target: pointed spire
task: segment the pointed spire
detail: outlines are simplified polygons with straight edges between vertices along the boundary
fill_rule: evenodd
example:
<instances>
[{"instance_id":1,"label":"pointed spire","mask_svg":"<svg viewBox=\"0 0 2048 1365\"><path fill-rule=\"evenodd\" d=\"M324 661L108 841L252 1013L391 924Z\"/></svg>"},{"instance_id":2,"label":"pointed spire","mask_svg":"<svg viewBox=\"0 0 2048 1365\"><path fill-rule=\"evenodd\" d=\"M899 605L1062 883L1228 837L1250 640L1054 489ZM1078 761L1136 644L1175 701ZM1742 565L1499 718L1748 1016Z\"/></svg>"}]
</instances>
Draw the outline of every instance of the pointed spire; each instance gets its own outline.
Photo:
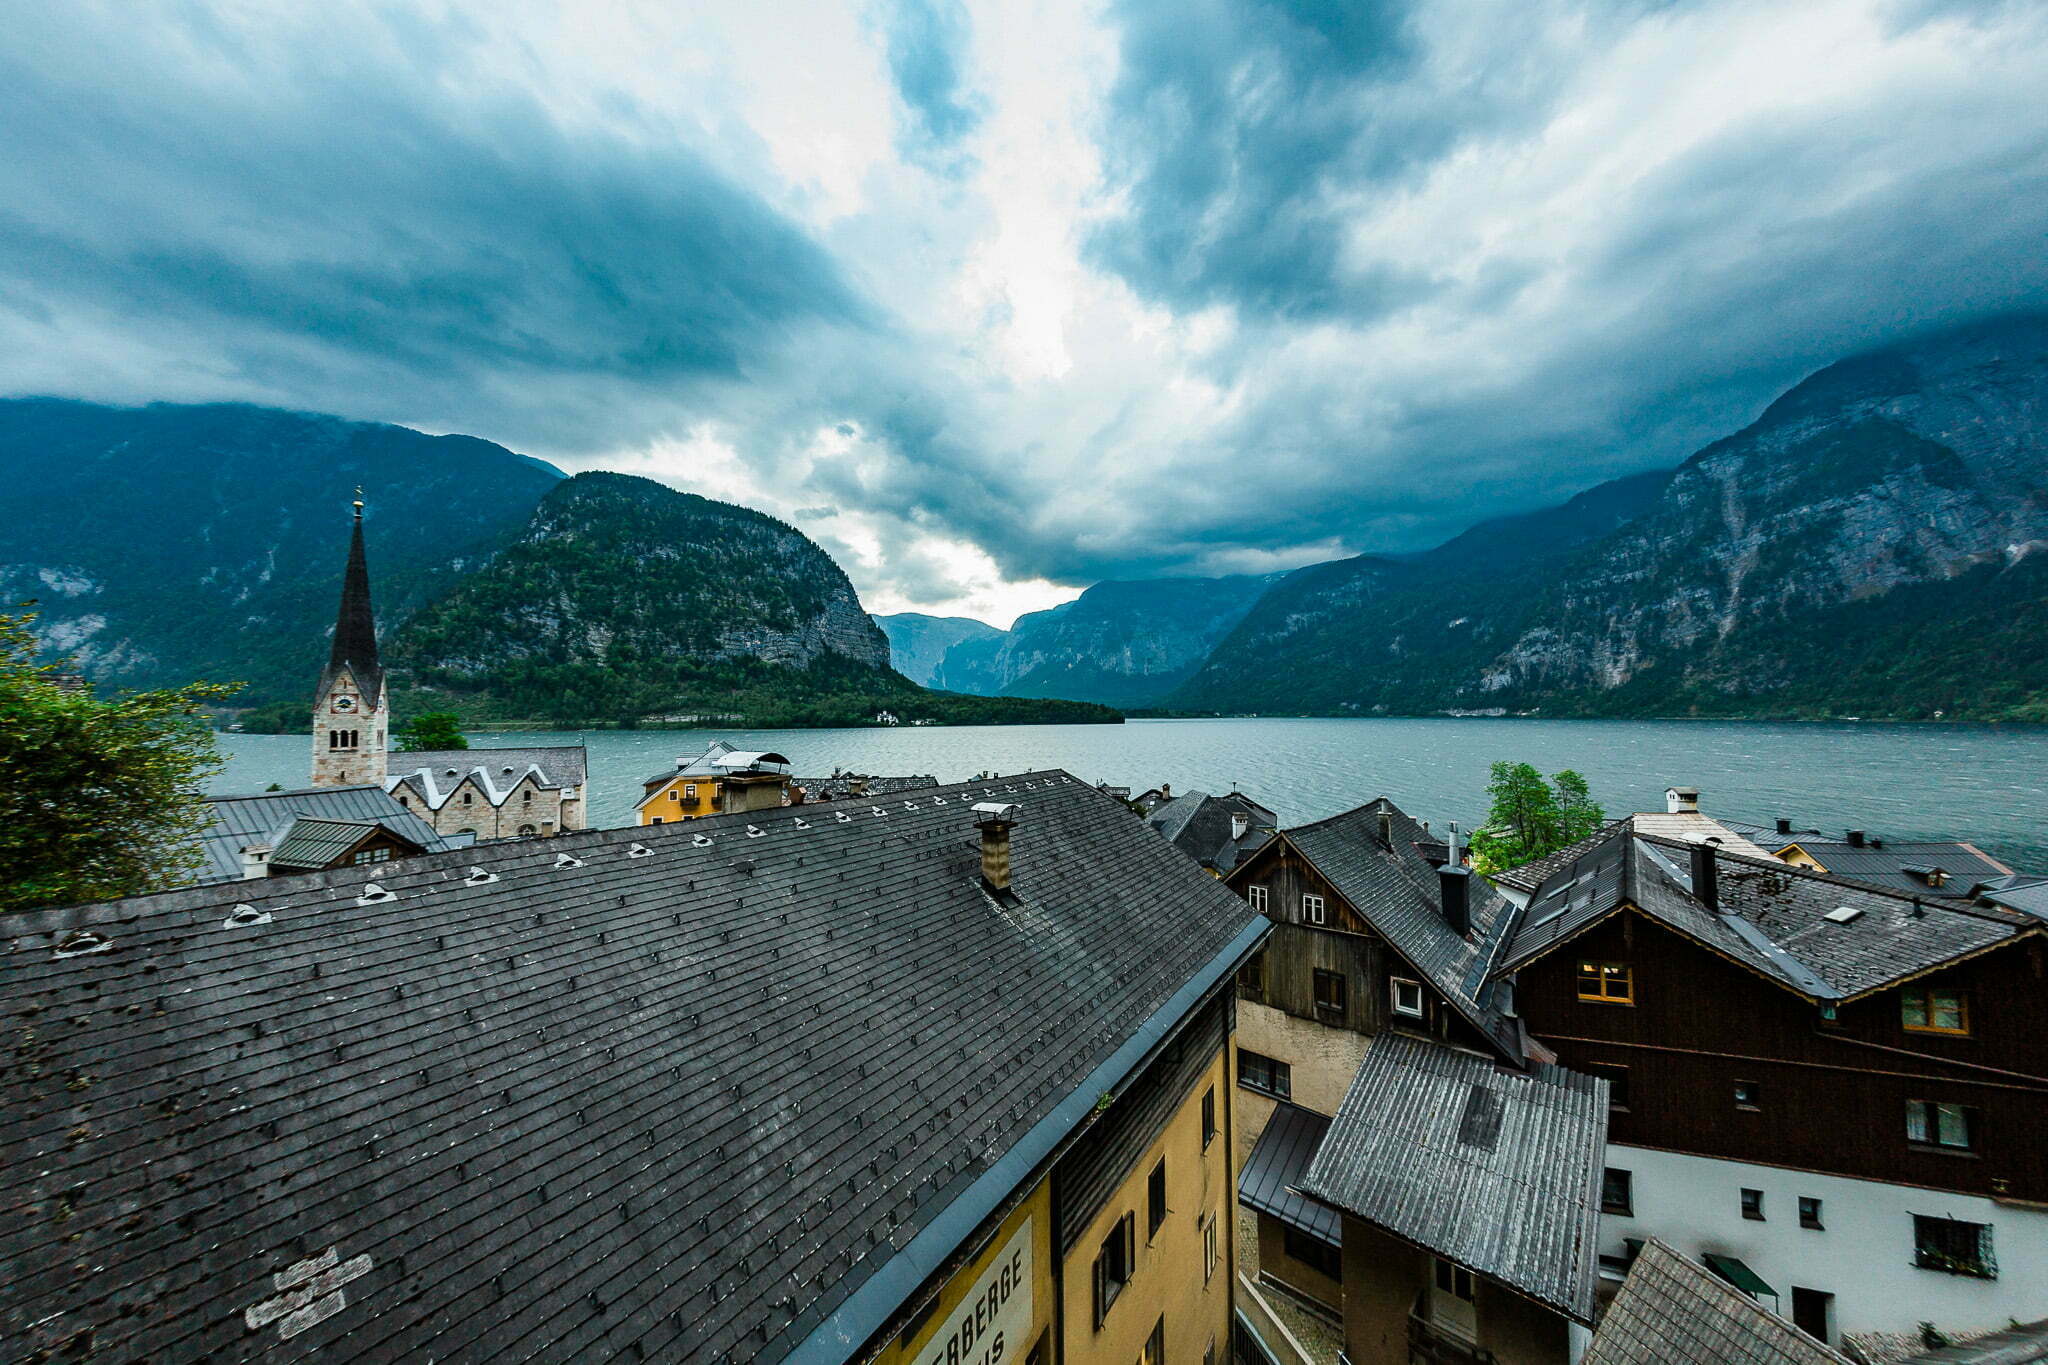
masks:
<instances>
[{"instance_id":1,"label":"pointed spire","mask_svg":"<svg viewBox=\"0 0 2048 1365\"><path fill-rule=\"evenodd\" d=\"M359 486L354 507L351 545L329 663L320 683L323 695L336 674L344 665L350 669L367 702L374 704L382 697L383 675L376 641L362 529L363 503Z\"/></svg>"}]
</instances>

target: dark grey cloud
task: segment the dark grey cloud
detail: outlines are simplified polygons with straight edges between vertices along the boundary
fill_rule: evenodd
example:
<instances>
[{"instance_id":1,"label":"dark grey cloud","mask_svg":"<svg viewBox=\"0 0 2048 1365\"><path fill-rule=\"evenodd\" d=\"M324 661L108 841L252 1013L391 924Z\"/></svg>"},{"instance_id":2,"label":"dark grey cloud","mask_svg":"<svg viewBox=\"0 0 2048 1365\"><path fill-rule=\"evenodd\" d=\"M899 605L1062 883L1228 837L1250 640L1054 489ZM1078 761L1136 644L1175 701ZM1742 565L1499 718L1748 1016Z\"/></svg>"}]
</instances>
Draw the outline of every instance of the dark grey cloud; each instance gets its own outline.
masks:
<instances>
[{"instance_id":1,"label":"dark grey cloud","mask_svg":"<svg viewBox=\"0 0 2048 1365\"><path fill-rule=\"evenodd\" d=\"M357 413L371 397L387 416L513 431L522 439L586 445L644 436L651 414L616 402L620 390L660 390L749 375L806 327L870 327L876 316L825 251L799 228L674 138L569 128L511 82L478 92L454 79L472 35L389 12L328 46L259 51L194 7L189 25L104 19L64 5L15 14L0 56L0 145L0 311L14 298L51 313L109 316L132 335L180 333L230 381Z\"/></svg>"},{"instance_id":2,"label":"dark grey cloud","mask_svg":"<svg viewBox=\"0 0 2048 1365\"><path fill-rule=\"evenodd\" d=\"M962 0L890 0L882 19L887 63L896 91L909 115L905 150L915 159L936 163L955 170L960 165L946 155L982 123L986 107L968 88L962 68L972 22Z\"/></svg>"}]
</instances>

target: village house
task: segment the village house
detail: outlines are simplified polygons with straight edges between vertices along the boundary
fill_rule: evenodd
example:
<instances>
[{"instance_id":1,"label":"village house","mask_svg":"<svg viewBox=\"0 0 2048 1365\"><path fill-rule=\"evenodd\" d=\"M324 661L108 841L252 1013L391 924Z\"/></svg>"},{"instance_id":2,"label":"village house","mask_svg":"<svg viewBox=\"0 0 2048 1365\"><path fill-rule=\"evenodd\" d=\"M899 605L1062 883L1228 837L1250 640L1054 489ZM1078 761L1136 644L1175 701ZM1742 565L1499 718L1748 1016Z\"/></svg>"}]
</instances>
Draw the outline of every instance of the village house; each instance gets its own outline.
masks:
<instances>
[{"instance_id":1,"label":"village house","mask_svg":"<svg viewBox=\"0 0 2048 1365\"><path fill-rule=\"evenodd\" d=\"M9 924L0 1008L28 1021L0 1113L0 1186L13 1217L0 1223L0 1334L26 1358L524 1361L655 1360L727 1365L1217 1364L1232 1350L1232 982L1270 927L1113 801L1065 773L1043 772L892 797L493 844L395 862L28 913Z\"/></svg>"},{"instance_id":2,"label":"village house","mask_svg":"<svg viewBox=\"0 0 2048 1365\"><path fill-rule=\"evenodd\" d=\"M1278 823L1275 813L1239 791L1220 796L1194 791L1155 804L1144 813L1148 824L1163 837L1189 855L1213 875L1224 876L1273 836Z\"/></svg>"},{"instance_id":3,"label":"village house","mask_svg":"<svg viewBox=\"0 0 2048 1365\"><path fill-rule=\"evenodd\" d=\"M198 839L203 862L191 880L203 884L332 869L466 847L473 839L442 835L378 786L366 784L210 797L211 820Z\"/></svg>"},{"instance_id":4,"label":"village house","mask_svg":"<svg viewBox=\"0 0 2048 1365\"><path fill-rule=\"evenodd\" d=\"M469 834L479 838L548 837L586 827L587 748L573 745L401 752L393 756L393 770L383 783L403 807L420 815L443 835Z\"/></svg>"},{"instance_id":5,"label":"village house","mask_svg":"<svg viewBox=\"0 0 2048 1365\"><path fill-rule=\"evenodd\" d=\"M713 814L776 808L791 803L790 761L783 754L764 751L741 751L725 740L713 741L701 755L678 757L674 766L643 780L643 797L637 807L637 823L646 827L697 819Z\"/></svg>"},{"instance_id":6,"label":"village house","mask_svg":"<svg viewBox=\"0 0 2048 1365\"><path fill-rule=\"evenodd\" d=\"M1865 885L1708 842L1683 842L1621 825L1547 865L1493 975L1514 980L1516 1008L1538 1040L1570 1066L1608 1079L1613 1110L1603 1209L1602 1250L1617 1269L1650 1237L1663 1238L1828 1343L1931 1321L1961 1330L2038 1317L2048 1305L2048 1146L2039 1139L2048 1110L2048 935L2037 918L1997 907Z\"/></svg>"}]
</instances>

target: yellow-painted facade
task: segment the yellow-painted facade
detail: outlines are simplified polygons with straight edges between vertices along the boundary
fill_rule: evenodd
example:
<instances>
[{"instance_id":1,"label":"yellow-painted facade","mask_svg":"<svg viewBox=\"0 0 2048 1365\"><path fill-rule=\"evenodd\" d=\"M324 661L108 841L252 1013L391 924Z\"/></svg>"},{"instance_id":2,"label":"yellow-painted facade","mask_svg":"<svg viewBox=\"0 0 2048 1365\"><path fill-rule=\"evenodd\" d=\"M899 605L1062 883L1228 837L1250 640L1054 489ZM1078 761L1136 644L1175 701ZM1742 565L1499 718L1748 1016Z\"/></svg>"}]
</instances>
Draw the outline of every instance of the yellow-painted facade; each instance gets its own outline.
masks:
<instances>
[{"instance_id":1,"label":"yellow-painted facade","mask_svg":"<svg viewBox=\"0 0 2048 1365\"><path fill-rule=\"evenodd\" d=\"M1789 864L1810 870L1825 873L1827 869L1795 842L1777 850L1775 855L1779 860Z\"/></svg>"},{"instance_id":2,"label":"yellow-painted facade","mask_svg":"<svg viewBox=\"0 0 2048 1365\"><path fill-rule=\"evenodd\" d=\"M1020 1365L1032 1356L1033 1346L1048 1345L1037 1360L1048 1363L1054 1303L1050 1181L1042 1178L1034 1191L1004 1221L983 1250L949 1280L928 1311L878 1354L873 1365Z\"/></svg>"},{"instance_id":3,"label":"yellow-painted facade","mask_svg":"<svg viewBox=\"0 0 2048 1365\"><path fill-rule=\"evenodd\" d=\"M638 808L637 823L641 826L676 822L718 813L720 784L716 777L688 777L679 775L656 787L644 797Z\"/></svg>"},{"instance_id":4,"label":"yellow-painted facade","mask_svg":"<svg viewBox=\"0 0 2048 1365\"><path fill-rule=\"evenodd\" d=\"M1166 1365L1225 1365L1229 1358L1233 1220L1232 1175L1228 1165L1226 1048L1219 1050L1202 1076L1183 1097L1168 1123L1075 1243L1062 1269L1063 1365L1159 1365L1146 1359L1147 1342L1161 1323ZM1132 1278L1112 1302L1099 1326L1094 1322L1094 1262L1122 1217L1134 1216L1136 1253ZM1163 1159L1166 1173L1166 1215L1155 1232L1149 1229L1148 1186L1151 1174ZM1203 1094L1213 1094L1217 1131L1204 1139ZM1213 1235L1213 1255L1204 1243Z\"/></svg>"}]
</instances>

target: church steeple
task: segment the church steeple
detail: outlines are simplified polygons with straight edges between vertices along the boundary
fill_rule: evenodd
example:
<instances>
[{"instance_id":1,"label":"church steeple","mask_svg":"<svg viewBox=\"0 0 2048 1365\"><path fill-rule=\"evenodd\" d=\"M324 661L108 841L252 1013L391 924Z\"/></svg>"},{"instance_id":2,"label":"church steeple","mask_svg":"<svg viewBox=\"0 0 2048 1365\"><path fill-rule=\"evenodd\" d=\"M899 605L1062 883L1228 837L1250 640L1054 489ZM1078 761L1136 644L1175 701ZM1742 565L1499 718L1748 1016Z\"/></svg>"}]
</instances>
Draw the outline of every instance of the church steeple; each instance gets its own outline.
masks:
<instances>
[{"instance_id":1,"label":"church steeple","mask_svg":"<svg viewBox=\"0 0 2048 1365\"><path fill-rule=\"evenodd\" d=\"M363 534L363 505L358 487L349 555L329 662L321 675L314 707L312 780L315 785L381 784L386 778L388 722L386 682L377 649Z\"/></svg>"},{"instance_id":2,"label":"church steeple","mask_svg":"<svg viewBox=\"0 0 2048 1365\"><path fill-rule=\"evenodd\" d=\"M349 668L366 698L378 698L382 691L383 673L378 654L363 536L363 504L359 488L354 510L351 544L328 665L320 685L324 694L336 673L345 667Z\"/></svg>"}]
</instances>

